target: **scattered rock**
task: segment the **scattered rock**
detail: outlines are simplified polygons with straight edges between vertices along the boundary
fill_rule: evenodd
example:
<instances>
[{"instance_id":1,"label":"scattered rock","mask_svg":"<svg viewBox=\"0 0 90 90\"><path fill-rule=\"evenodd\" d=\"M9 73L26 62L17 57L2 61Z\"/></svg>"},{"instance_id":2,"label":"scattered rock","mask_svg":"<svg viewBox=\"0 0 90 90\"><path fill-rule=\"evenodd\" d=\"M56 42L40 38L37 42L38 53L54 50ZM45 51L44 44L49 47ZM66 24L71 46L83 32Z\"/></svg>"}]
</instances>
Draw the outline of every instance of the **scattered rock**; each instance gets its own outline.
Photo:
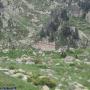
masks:
<instances>
[{"instance_id":1,"label":"scattered rock","mask_svg":"<svg viewBox=\"0 0 90 90\"><path fill-rule=\"evenodd\" d=\"M87 80L90 84L90 79L88 80Z\"/></svg>"},{"instance_id":2,"label":"scattered rock","mask_svg":"<svg viewBox=\"0 0 90 90\"><path fill-rule=\"evenodd\" d=\"M67 56L64 60L65 63L73 63L75 60L75 58L71 56Z\"/></svg>"},{"instance_id":3,"label":"scattered rock","mask_svg":"<svg viewBox=\"0 0 90 90\"><path fill-rule=\"evenodd\" d=\"M10 59L6 56L7 57L0 57L0 61L5 61Z\"/></svg>"},{"instance_id":4,"label":"scattered rock","mask_svg":"<svg viewBox=\"0 0 90 90\"><path fill-rule=\"evenodd\" d=\"M62 85L63 84L58 84L56 88L54 89L57 90L62 90L60 89Z\"/></svg>"},{"instance_id":5,"label":"scattered rock","mask_svg":"<svg viewBox=\"0 0 90 90\"><path fill-rule=\"evenodd\" d=\"M83 62L86 64L90 65L90 62Z\"/></svg>"},{"instance_id":6,"label":"scattered rock","mask_svg":"<svg viewBox=\"0 0 90 90\"><path fill-rule=\"evenodd\" d=\"M77 82L72 82L74 83L70 84L70 90L88 90L88 88Z\"/></svg>"},{"instance_id":7,"label":"scattered rock","mask_svg":"<svg viewBox=\"0 0 90 90\"><path fill-rule=\"evenodd\" d=\"M19 78L25 81L27 81L27 75L25 75L21 73L18 73L14 74L11 76Z\"/></svg>"},{"instance_id":8,"label":"scattered rock","mask_svg":"<svg viewBox=\"0 0 90 90\"><path fill-rule=\"evenodd\" d=\"M57 66L58 66L61 64L59 63L54 64Z\"/></svg>"},{"instance_id":9,"label":"scattered rock","mask_svg":"<svg viewBox=\"0 0 90 90\"><path fill-rule=\"evenodd\" d=\"M18 58L17 57L16 62L21 64L23 63L28 64L35 64L35 61L34 63L33 58L24 56L20 57L22 58Z\"/></svg>"},{"instance_id":10,"label":"scattered rock","mask_svg":"<svg viewBox=\"0 0 90 90\"><path fill-rule=\"evenodd\" d=\"M5 68L0 67L0 71L8 71L8 69L3 69Z\"/></svg>"},{"instance_id":11,"label":"scattered rock","mask_svg":"<svg viewBox=\"0 0 90 90\"><path fill-rule=\"evenodd\" d=\"M1 52L6 53L10 50L9 49L5 49Z\"/></svg>"},{"instance_id":12,"label":"scattered rock","mask_svg":"<svg viewBox=\"0 0 90 90\"><path fill-rule=\"evenodd\" d=\"M47 75L53 77L53 75L55 72L53 70L49 69L41 69L41 73L45 75Z\"/></svg>"},{"instance_id":13,"label":"scattered rock","mask_svg":"<svg viewBox=\"0 0 90 90\"><path fill-rule=\"evenodd\" d=\"M1 67L2 72L3 70L5 74L10 76L19 78L25 81L27 81L28 77L28 76L32 76L32 72L25 72L25 71L21 69L15 70L3 69Z\"/></svg>"},{"instance_id":14,"label":"scattered rock","mask_svg":"<svg viewBox=\"0 0 90 90\"><path fill-rule=\"evenodd\" d=\"M46 85L44 85L41 90L50 90L48 86Z\"/></svg>"},{"instance_id":15,"label":"scattered rock","mask_svg":"<svg viewBox=\"0 0 90 90\"><path fill-rule=\"evenodd\" d=\"M26 72L24 70L20 69L19 69L17 71L22 73Z\"/></svg>"},{"instance_id":16,"label":"scattered rock","mask_svg":"<svg viewBox=\"0 0 90 90\"><path fill-rule=\"evenodd\" d=\"M88 21L90 24L90 11L89 11L86 16L87 23Z\"/></svg>"},{"instance_id":17,"label":"scattered rock","mask_svg":"<svg viewBox=\"0 0 90 90\"><path fill-rule=\"evenodd\" d=\"M79 30L79 35L80 41L79 39L78 46L81 47L87 47L88 43L88 39L87 35L83 32Z\"/></svg>"},{"instance_id":18,"label":"scattered rock","mask_svg":"<svg viewBox=\"0 0 90 90\"><path fill-rule=\"evenodd\" d=\"M35 64L35 62L31 61L27 61L26 64Z\"/></svg>"},{"instance_id":19,"label":"scattered rock","mask_svg":"<svg viewBox=\"0 0 90 90\"><path fill-rule=\"evenodd\" d=\"M69 48L70 51L74 53L75 51L75 49L73 48Z\"/></svg>"}]
</instances>

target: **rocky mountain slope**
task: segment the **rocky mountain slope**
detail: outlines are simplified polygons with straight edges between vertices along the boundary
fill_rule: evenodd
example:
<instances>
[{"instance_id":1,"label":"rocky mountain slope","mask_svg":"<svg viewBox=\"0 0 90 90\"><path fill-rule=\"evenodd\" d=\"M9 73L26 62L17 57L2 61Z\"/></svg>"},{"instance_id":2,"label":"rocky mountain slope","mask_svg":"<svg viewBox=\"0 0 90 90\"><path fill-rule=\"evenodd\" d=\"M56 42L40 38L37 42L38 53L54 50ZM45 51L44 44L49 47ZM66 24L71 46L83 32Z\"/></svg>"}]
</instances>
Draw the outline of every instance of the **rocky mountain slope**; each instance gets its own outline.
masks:
<instances>
[{"instance_id":1,"label":"rocky mountain slope","mask_svg":"<svg viewBox=\"0 0 90 90\"><path fill-rule=\"evenodd\" d=\"M8 35L9 36L4 38L6 38L14 38L14 39L12 40L15 41L13 40L15 39L16 40L24 40L20 42L28 41L26 42L31 42L27 39L30 39L29 37L30 37L40 29L42 25L42 22L45 22L46 19L48 14L49 13L47 8L49 7L49 1L43 1L41 0L40 4L38 1L34 0L34 1L23 0L21 1L15 0L8 0L4 1L2 0L1 3L2 7L3 6L0 11L2 15L1 16L1 23L3 23L2 27L1 25L2 31L1 29L2 34L4 32L8 33L6 32L10 32ZM13 30L9 31L7 29L7 28L9 29L11 28ZM12 24L10 28L10 26L9 24L8 26L9 23ZM11 33L12 36L10 37L10 35ZM7 40L6 40L7 42L9 41ZM6 35L2 35L5 36L6 36ZM43 6L42 4L43 2ZM14 37L15 36L17 37ZM27 40L25 40L24 39L25 39Z\"/></svg>"},{"instance_id":2,"label":"rocky mountain slope","mask_svg":"<svg viewBox=\"0 0 90 90\"><path fill-rule=\"evenodd\" d=\"M86 14L86 18L82 19L81 17L83 12L82 11L77 2L80 1L84 1L82 0L0 0L0 89L7 88L11 88L16 87L17 90L90 90L90 29L89 10ZM58 8L62 9L67 7L69 18L69 25L79 30L80 34L87 38L88 39L83 39L83 42L87 42L85 41L88 40L88 45L87 47L79 48L71 48L70 46L69 50L65 50L65 48L61 47L60 49L56 50L55 49L55 44L54 42L50 42L45 38L41 41L38 43L39 47L38 49L32 47L33 42L34 44L38 39L39 33L41 32L42 28L46 26L51 19L51 13L54 9L58 14L57 9ZM55 13L54 12L53 16L57 14ZM58 23L54 23L55 26ZM56 20L57 21L60 19ZM65 21L64 24L65 26ZM57 29L60 30L62 29Z\"/></svg>"},{"instance_id":3,"label":"rocky mountain slope","mask_svg":"<svg viewBox=\"0 0 90 90\"><path fill-rule=\"evenodd\" d=\"M45 1L41 0L40 1L36 0L24 0L20 1L16 0L4 0L6 1L1 0L0 2L1 6L0 13L1 13L0 17L0 21L1 25L0 24L1 29L0 30L1 34L1 38L0 42L1 42L0 44L4 46L2 47L8 47L13 44L15 44L12 46L18 46L22 44L22 46L26 45L26 46L30 45L33 41L32 37L33 38L35 38L35 36L41 29L43 25L47 23L50 18L50 16L51 10L52 10L57 7L58 7L58 6L62 8L62 7L67 6L68 0L65 4L65 2L61 0L43 0ZM71 16L80 17L81 13L81 11L79 7L78 8L77 4L75 0L73 3L72 1L72 4L70 8L71 8L70 12ZM77 27L80 27L81 31L83 29L81 29L86 23L84 25L84 22L80 22L78 26ZM87 33L90 31L88 30L86 30L87 27L89 29L89 23L88 26L86 24L85 32ZM73 20L72 18L73 22L75 22L74 18ZM74 23L75 25L75 27L77 23ZM77 20L76 22L78 22Z\"/></svg>"}]
</instances>

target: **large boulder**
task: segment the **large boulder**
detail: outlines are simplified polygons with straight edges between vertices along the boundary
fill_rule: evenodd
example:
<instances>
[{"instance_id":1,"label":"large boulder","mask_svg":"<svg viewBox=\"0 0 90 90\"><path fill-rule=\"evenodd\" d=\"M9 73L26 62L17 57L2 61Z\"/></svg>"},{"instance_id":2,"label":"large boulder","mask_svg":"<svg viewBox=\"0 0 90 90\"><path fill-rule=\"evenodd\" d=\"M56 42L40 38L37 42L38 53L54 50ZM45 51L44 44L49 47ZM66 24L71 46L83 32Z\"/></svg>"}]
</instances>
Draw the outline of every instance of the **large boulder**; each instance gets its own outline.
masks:
<instances>
[{"instance_id":1,"label":"large boulder","mask_svg":"<svg viewBox=\"0 0 90 90\"><path fill-rule=\"evenodd\" d=\"M65 63L73 63L75 60L75 58L71 56L67 56L64 60Z\"/></svg>"},{"instance_id":2,"label":"large boulder","mask_svg":"<svg viewBox=\"0 0 90 90\"><path fill-rule=\"evenodd\" d=\"M79 30L78 33L79 31L79 38L78 47L87 47L88 43L88 39L87 35L83 32Z\"/></svg>"},{"instance_id":3,"label":"large boulder","mask_svg":"<svg viewBox=\"0 0 90 90\"><path fill-rule=\"evenodd\" d=\"M70 84L69 87L70 87L69 90L88 90L88 88L81 84L77 82L74 82Z\"/></svg>"},{"instance_id":4,"label":"large boulder","mask_svg":"<svg viewBox=\"0 0 90 90\"><path fill-rule=\"evenodd\" d=\"M89 11L86 16L86 21L90 23L90 11Z\"/></svg>"},{"instance_id":5,"label":"large boulder","mask_svg":"<svg viewBox=\"0 0 90 90\"><path fill-rule=\"evenodd\" d=\"M41 90L50 90L48 86L46 85L44 85Z\"/></svg>"}]
</instances>

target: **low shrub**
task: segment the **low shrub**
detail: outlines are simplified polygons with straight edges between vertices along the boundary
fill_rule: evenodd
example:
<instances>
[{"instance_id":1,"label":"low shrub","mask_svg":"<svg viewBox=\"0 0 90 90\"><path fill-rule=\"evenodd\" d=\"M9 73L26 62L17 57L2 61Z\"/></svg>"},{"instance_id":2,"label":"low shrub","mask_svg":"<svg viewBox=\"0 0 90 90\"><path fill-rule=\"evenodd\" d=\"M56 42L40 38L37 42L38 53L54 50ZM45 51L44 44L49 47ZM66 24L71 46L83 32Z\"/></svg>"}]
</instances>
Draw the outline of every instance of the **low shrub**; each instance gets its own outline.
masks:
<instances>
[{"instance_id":1,"label":"low shrub","mask_svg":"<svg viewBox=\"0 0 90 90\"><path fill-rule=\"evenodd\" d=\"M12 65L8 67L10 68L8 69L14 70L15 68L16 67Z\"/></svg>"}]
</instances>

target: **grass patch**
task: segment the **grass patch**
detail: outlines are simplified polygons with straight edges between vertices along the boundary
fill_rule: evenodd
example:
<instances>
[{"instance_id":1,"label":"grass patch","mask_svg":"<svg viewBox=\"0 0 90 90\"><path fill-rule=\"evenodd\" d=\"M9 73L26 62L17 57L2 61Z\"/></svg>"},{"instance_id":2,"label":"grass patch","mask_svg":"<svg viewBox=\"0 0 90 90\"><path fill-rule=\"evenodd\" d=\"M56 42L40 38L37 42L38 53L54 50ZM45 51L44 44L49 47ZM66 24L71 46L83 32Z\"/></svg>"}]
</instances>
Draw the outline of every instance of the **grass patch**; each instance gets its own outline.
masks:
<instances>
[{"instance_id":1,"label":"grass patch","mask_svg":"<svg viewBox=\"0 0 90 90\"><path fill-rule=\"evenodd\" d=\"M38 87L36 87L33 85L29 83L23 81L19 79L10 77L6 75L1 72L0 73L0 87L16 87L17 89L18 90L39 90Z\"/></svg>"}]
</instances>

